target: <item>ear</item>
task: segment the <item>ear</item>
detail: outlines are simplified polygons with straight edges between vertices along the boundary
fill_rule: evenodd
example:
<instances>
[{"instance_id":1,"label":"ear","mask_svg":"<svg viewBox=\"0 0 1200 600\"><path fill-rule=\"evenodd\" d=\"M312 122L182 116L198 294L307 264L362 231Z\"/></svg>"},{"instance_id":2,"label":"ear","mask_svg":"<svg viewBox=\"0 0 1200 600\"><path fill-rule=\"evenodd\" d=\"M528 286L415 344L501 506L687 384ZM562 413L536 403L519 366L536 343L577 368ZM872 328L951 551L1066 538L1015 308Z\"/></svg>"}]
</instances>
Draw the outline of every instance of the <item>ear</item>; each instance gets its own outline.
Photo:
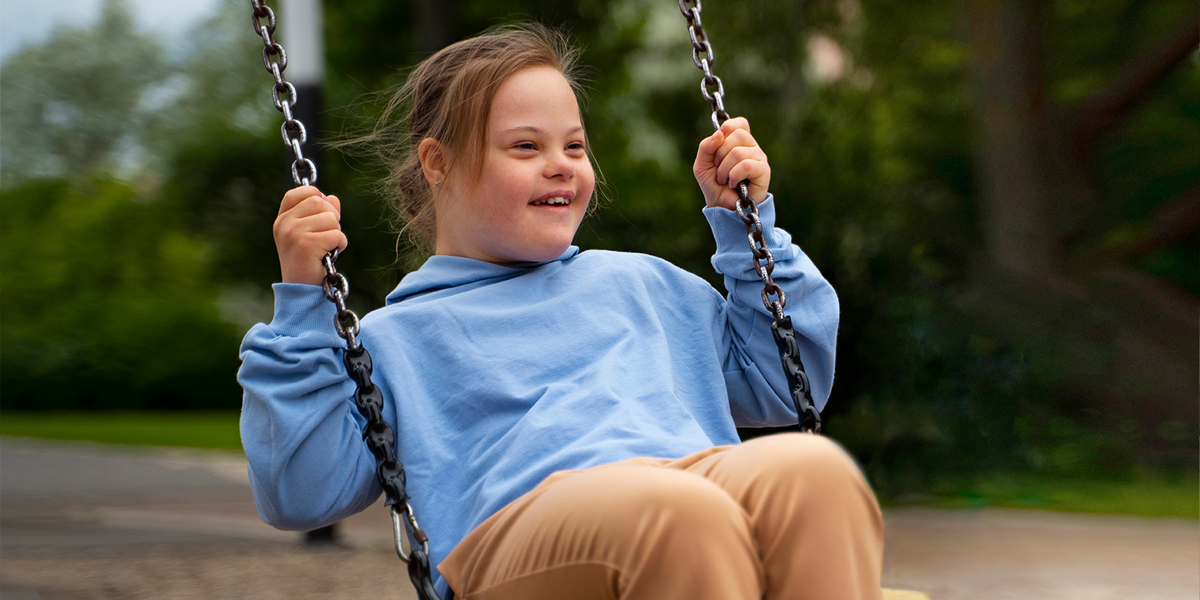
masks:
<instances>
[{"instance_id":1,"label":"ear","mask_svg":"<svg viewBox=\"0 0 1200 600\"><path fill-rule=\"evenodd\" d=\"M424 138L419 145L417 151L424 175L430 187L434 187L435 182L440 182L444 180L447 170L447 158L441 143L432 138Z\"/></svg>"}]
</instances>

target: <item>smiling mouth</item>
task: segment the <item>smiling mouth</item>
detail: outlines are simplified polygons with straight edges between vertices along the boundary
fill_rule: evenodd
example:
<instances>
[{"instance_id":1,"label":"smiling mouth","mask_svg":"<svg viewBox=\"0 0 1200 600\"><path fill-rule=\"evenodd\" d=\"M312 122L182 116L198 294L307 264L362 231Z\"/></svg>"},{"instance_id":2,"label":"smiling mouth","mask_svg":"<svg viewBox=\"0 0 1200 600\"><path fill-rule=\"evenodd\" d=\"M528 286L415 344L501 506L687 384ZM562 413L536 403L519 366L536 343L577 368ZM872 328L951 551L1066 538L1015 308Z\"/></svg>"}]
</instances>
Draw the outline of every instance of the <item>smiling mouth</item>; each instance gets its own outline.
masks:
<instances>
[{"instance_id":1,"label":"smiling mouth","mask_svg":"<svg viewBox=\"0 0 1200 600\"><path fill-rule=\"evenodd\" d=\"M537 206L565 206L569 205L571 200L568 197L557 196L533 202L530 204Z\"/></svg>"}]
</instances>

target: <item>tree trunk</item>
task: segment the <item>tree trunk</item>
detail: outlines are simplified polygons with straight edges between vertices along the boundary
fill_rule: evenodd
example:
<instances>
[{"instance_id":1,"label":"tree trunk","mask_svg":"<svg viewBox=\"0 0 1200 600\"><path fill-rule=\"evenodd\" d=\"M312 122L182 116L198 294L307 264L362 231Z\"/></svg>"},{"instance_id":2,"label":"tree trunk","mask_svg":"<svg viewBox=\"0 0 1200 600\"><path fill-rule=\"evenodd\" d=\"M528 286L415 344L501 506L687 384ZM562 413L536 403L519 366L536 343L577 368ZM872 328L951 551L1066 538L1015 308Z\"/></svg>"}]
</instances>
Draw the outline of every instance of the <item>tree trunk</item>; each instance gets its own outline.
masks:
<instances>
[{"instance_id":1,"label":"tree trunk","mask_svg":"<svg viewBox=\"0 0 1200 600\"><path fill-rule=\"evenodd\" d=\"M1054 276L1060 272L1062 259L1057 240L1046 157L1053 137L1048 134L1048 101L1042 66L1041 0L967 0L976 128L976 167L981 185L987 254L993 264L1007 271L1038 277Z\"/></svg>"},{"instance_id":2,"label":"tree trunk","mask_svg":"<svg viewBox=\"0 0 1200 600\"><path fill-rule=\"evenodd\" d=\"M1160 427L1194 423L1199 418L1196 339L1200 332L1196 299L1132 269L1104 263L1103 256L1091 255L1085 264L1078 256L1067 273L1066 249L1072 239L1095 234L1086 216L1096 205L1085 147L1128 114L1130 107L1194 46L1194 22L1167 37L1162 44L1134 61L1115 81L1080 107L1050 107L1042 64L1042 2L1038 0L964 0L965 15L969 20L977 176L982 204L981 212L987 258L970 289L958 298L959 307L988 333L1026 349L1033 372L1067 394L1087 399L1113 418L1141 422L1151 442ZM1117 252L1131 252L1193 232L1195 200L1187 192L1161 208L1151 233Z\"/></svg>"}]
</instances>

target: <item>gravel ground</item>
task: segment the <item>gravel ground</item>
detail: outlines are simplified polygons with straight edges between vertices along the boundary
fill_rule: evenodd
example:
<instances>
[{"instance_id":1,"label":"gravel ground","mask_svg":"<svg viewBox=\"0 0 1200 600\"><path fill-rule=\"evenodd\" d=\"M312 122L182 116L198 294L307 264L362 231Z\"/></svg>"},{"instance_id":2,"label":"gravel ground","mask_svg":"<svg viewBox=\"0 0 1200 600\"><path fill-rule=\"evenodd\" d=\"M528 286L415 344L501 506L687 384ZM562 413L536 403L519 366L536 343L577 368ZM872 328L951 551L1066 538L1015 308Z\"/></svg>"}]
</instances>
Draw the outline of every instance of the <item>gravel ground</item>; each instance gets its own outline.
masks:
<instances>
[{"instance_id":1,"label":"gravel ground","mask_svg":"<svg viewBox=\"0 0 1200 600\"><path fill-rule=\"evenodd\" d=\"M338 549L306 549L298 544L226 543L148 548L91 549L83 550L6 552L0 555L0 593L4 600L76 600L157 599L199 600L252 598L261 600L311 598L415 598L399 560L393 554L372 550Z\"/></svg>"},{"instance_id":2,"label":"gravel ground","mask_svg":"<svg viewBox=\"0 0 1200 600\"><path fill-rule=\"evenodd\" d=\"M259 520L247 483L244 458L231 454L157 449L133 449L4 438L0 442L0 592L4 600L117 599L286 599L383 597L415 599L402 564L391 550L390 521L381 504L340 523L337 546L308 546L299 533L275 531ZM924 591L934 600L1001 600L1034 598L1054 600L1159 600L1200 598L1200 522L1075 515L1031 511L902 509L885 512L887 534L884 587Z\"/></svg>"}]
</instances>

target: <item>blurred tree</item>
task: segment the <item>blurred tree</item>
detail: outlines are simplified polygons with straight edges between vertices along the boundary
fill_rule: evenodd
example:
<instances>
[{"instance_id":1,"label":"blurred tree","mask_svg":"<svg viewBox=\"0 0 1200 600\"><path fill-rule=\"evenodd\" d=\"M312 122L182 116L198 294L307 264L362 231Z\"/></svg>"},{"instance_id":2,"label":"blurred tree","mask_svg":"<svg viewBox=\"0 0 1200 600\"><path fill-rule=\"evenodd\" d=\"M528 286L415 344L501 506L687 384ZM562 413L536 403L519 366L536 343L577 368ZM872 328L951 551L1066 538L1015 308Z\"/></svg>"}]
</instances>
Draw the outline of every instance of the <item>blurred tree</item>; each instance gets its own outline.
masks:
<instances>
[{"instance_id":1,"label":"blurred tree","mask_svg":"<svg viewBox=\"0 0 1200 600\"><path fill-rule=\"evenodd\" d=\"M230 56L239 49L254 52L253 44L239 43L216 24L201 30L187 70L168 60L156 39L136 32L125 1L108 0L98 23L88 29L62 29L48 43L22 52L3 64L3 189L0 200L5 212L0 252L15 265L2 273L5 324L0 362L4 368L3 406L27 408L233 408L241 398L234 380L238 326L248 313L263 313L220 286L212 268L218 246L197 236L197 226L184 227L190 214L181 197L159 186L171 158L185 139L220 122L235 141L266 139L271 124L247 101L250 73L229 67ZM135 188L112 180L113 176L135 182ZM271 155L258 148L252 156Z\"/></svg>"},{"instance_id":2,"label":"blurred tree","mask_svg":"<svg viewBox=\"0 0 1200 600\"><path fill-rule=\"evenodd\" d=\"M45 176L86 176L96 169L128 172L146 158L141 134L161 116L158 111L170 100L171 90L162 85L171 71L158 40L135 30L126 0L105 0L99 24L90 29L59 29L47 43L26 49L7 60L0 69L0 119L5 124L0 133L0 164L6 182Z\"/></svg>"},{"instance_id":3,"label":"blurred tree","mask_svg":"<svg viewBox=\"0 0 1200 600\"><path fill-rule=\"evenodd\" d=\"M1047 97L1041 32L1044 22L1041 0L968 1L976 98L975 107L979 123L977 141L985 205L983 222L990 256L999 266L1018 272L1041 276L1056 274L1061 270L1062 259L1056 224L1052 216L1054 189L1046 159L1051 156ZM1077 185L1066 188L1076 191Z\"/></svg>"},{"instance_id":4,"label":"blurred tree","mask_svg":"<svg viewBox=\"0 0 1200 600\"><path fill-rule=\"evenodd\" d=\"M1194 422L1200 415L1197 406L1196 349L1198 305L1194 296L1138 271L1105 240L1113 229L1111 192L1101 182L1112 176L1149 183L1160 221L1158 246L1177 244L1199 233L1200 187L1194 98L1176 100L1187 116L1158 112L1152 121L1172 120L1186 133L1165 135L1141 150L1158 165L1143 173L1109 162L1096 164L1118 128L1165 85L1167 95L1196 85L1195 67L1184 62L1200 41L1200 17L1190 5L1111 2L1103 7L1037 0L993 0L967 3L975 96L976 142L987 257L977 268L976 295L963 303L992 334L1032 350L1034 372L1042 379L1091 398L1097 409L1156 428L1169 421ZM1093 40L1106 47L1104 58L1071 38ZM1103 24L1090 33L1080 23Z\"/></svg>"},{"instance_id":5,"label":"blurred tree","mask_svg":"<svg viewBox=\"0 0 1200 600\"><path fill-rule=\"evenodd\" d=\"M39 409L150 408L234 408L241 402L235 379L237 327L220 319L215 301L219 290L209 285L205 242L180 232L179 211L167 202L143 203L128 186L101 180L71 183L51 180L6 187L0 194L6 217L0 223L0 257L8 266L0 274L0 306L6 321L0 333L0 368L4 372L1 395L4 408Z\"/></svg>"},{"instance_id":6,"label":"blurred tree","mask_svg":"<svg viewBox=\"0 0 1200 600\"><path fill-rule=\"evenodd\" d=\"M1047 62L1059 58L1044 47L1043 38L1056 33L1052 3L1036 0L967 2L970 24L976 120L978 124L978 171L984 190L988 256L996 265L1010 271L1041 277L1061 276L1067 269L1066 258L1072 247L1092 234L1098 199L1089 162L1094 158L1100 138L1119 124L1195 50L1200 38L1197 15L1172 11L1183 23L1172 23L1149 39L1140 39L1141 49L1126 36L1111 40L1123 51L1111 54L1106 74L1092 72L1093 82L1106 77L1103 87L1083 88L1075 71L1064 75L1071 80L1067 98L1057 93ZM1109 5L1135 21L1156 21L1141 3ZM1200 209L1200 195L1189 194L1192 206ZM1061 2L1060 11L1072 11L1071 2Z\"/></svg>"}]
</instances>

